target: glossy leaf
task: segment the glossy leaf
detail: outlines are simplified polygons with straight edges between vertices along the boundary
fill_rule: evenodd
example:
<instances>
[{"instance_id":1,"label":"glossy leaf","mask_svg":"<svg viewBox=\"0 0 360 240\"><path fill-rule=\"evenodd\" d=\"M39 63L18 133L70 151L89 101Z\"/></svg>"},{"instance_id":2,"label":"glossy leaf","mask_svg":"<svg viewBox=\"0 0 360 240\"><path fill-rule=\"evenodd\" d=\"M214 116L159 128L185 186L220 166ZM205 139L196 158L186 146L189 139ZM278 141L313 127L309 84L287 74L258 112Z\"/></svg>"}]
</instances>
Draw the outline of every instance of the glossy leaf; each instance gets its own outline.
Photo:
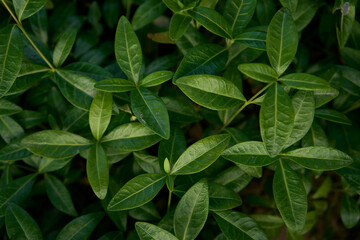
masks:
<instances>
[{"instance_id":1,"label":"glossy leaf","mask_svg":"<svg viewBox=\"0 0 360 240\"><path fill-rule=\"evenodd\" d=\"M139 88L132 91L131 94L131 107L134 114L143 125L149 128L157 134L166 139L170 138L170 125L168 113L166 107L161 98L149 90L143 88Z\"/></svg>"},{"instance_id":2,"label":"glossy leaf","mask_svg":"<svg viewBox=\"0 0 360 240\"><path fill-rule=\"evenodd\" d=\"M308 147L296 149L289 152L282 154L287 158L293 161L306 168L317 170L333 170L341 168L350 165L353 161L351 157L344 153L338 150L332 148L319 146L313 147Z\"/></svg>"},{"instance_id":3,"label":"glossy leaf","mask_svg":"<svg viewBox=\"0 0 360 240\"><path fill-rule=\"evenodd\" d=\"M167 81L172 78L174 73L170 71L159 71L150 74L144 78L140 81L140 85L143 87L151 87L159 85Z\"/></svg>"},{"instance_id":4,"label":"glossy leaf","mask_svg":"<svg viewBox=\"0 0 360 240\"><path fill-rule=\"evenodd\" d=\"M12 115L18 113L22 111L22 108L19 106L5 99L0 99L0 115Z\"/></svg>"},{"instance_id":5,"label":"glossy leaf","mask_svg":"<svg viewBox=\"0 0 360 240\"><path fill-rule=\"evenodd\" d=\"M292 73L294 74L289 74L282 77L278 80L280 81L286 85L290 87L302 90L308 90L312 91L317 90L325 90L329 88L330 87L328 82L323 79L316 76L304 73Z\"/></svg>"},{"instance_id":6,"label":"glossy leaf","mask_svg":"<svg viewBox=\"0 0 360 240\"><path fill-rule=\"evenodd\" d=\"M153 145L158 142L161 138L151 130L139 123L130 123L126 124L122 124L113 130L102 139L103 145L109 147L113 147L123 151L138 151L144 149Z\"/></svg>"},{"instance_id":7,"label":"glossy leaf","mask_svg":"<svg viewBox=\"0 0 360 240\"><path fill-rule=\"evenodd\" d=\"M245 99L243 95L240 91L235 85L235 84L222 77L210 75L193 75L180 78L176 82L177 86L192 100L198 104L213 110L224 110L232 108L242 103Z\"/></svg>"},{"instance_id":8,"label":"glossy leaf","mask_svg":"<svg viewBox=\"0 0 360 240\"><path fill-rule=\"evenodd\" d=\"M231 34L233 37L237 37L248 24L252 18L253 15L255 10L257 1L255 0L227 0L225 5L224 12L224 16L226 20L230 23L230 30Z\"/></svg>"},{"instance_id":9,"label":"glossy leaf","mask_svg":"<svg viewBox=\"0 0 360 240\"><path fill-rule=\"evenodd\" d=\"M23 20L31 16L41 10L45 5L47 1L45 0L14 0L13 2L16 14L19 20Z\"/></svg>"},{"instance_id":10,"label":"glossy leaf","mask_svg":"<svg viewBox=\"0 0 360 240\"><path fill-rule=\"evenodd\" d=\"M161 189L165 183L165 179L166 175L162 174L155 173L151 174L147 174L139 175L127 182L116 194L109 203L108 208L109 211L117 211L135 208L145 204L153 199L158 193Z\"/></svg>"},{"instance_id":11,"label":"glossy leaf","mask_svg":"<svg viewBox=\"0 0 360 240\"><path fill-rule=\"evenodd\" d=\"M201 180L190 188L180 200L175 210L174 219L174 230L175 234L179 239L190 240L194 240L200 232L204 225L208 216L209 206L209 200L208 185L205 180Z\"/></svg>"},{"instance_id":12,"label":"glossy leaf","mask_svg":"<svg viewBox=\"0 0 360 240\"><path fill-rule=\"evenodd\" d=\"M237 67L242 73L251 78L261 82L267 83L276 82L277 80L277 74L275 70L269 66L265 64L257 63L251 63L247 64L241 64Z\"/></svg>"},{"instance_id":13,"label":"glossy leaf","mask_svg":"<svg viewBox=\"0 0 360 240\"><path fill-rule=\"evenodd\" d=\"M96 227L100 222L104 216L104 213L100 212L96 213L92 213L84 215L81 216L76 218L67 224L59 233L56 238L56 240L65 240L72 239L77 240L84 239L88 239Z\"/></svg>"},{"instance_id":14,"label":"glossy leaf","mask_svg":"<svg viewBox=\"0 0 360 240\"><path fill-rule=\"evenodd\" d=\"M139 76L141 68L142 62L142 53L140 44L138 39L131 25L127 19L123 15L119 20L116 32L115 43L115 55L118 63L123 72L127 75L126 76L137 84L139 81Z\"/></svg>"},{"instance_id":15,"label":"glossy leaf","mask_svg":"<svg viewBox=\"0 0 360 240\"><path fill-rule=\"evenodd\" d=\"M103 199L105 198L108 190L109 180L109 168L106 153L100 143L97 143L90 148L89 155L87 159L86 168L87 176L91 187L98 198Z\"/></svg>"},{"instance_id":16,"label":"glossy leaf","mask_svg":"<svg viewBox=\"0 0 360 240\"><path fill-rule=\"evenodd\" d=\"M51 158L62 158L74 156L91 145L91 141L80 136L69 132L58 130L46 130L37 132L24 138L21 142L28 150L38 155Z\"/></svg>"},{"instance_id":17,"label":"glossy leaf","mask_svg":"<svg viewBox=\"0 0 360 240\"><path fill-rule=\"evenodd\" d=\"M319 124L315 121L313 121L312 125L308 132L304 137L302 140L302 145L303 147L312 146L323 146L328 147L329 145L328 139L325 132Z\"/></svg>"},{"instance_id":18,"label":"glossy leaf","mask_svg":"<svg viewBox=\"0 0 360 240\"><path fill-rule=\"evenodd\" d=\"M14 161L23 159L33 154L23 147L19 142L20 141L16 141L12 143L11 143L0 149L0 161Z\"/></svg>"},{"instance_id":19,"label":"glossy leaf","mask_svg":"<svg viewBox=\"0 0 360 240\"><path fill-rule=\"evenodd\" d=\"M99 91L95 96L90 107L89 114L89 122L91 131L94 137L98 140L100 140L105 132L109 124L111 119L112 109L112 102L113 102L111 94Z\"/></svg>"},{"instance_id":20,"label":"glossy leaf","mask_svg":"<svg viewBox=\"0 0 360 240\"><path fill-rule=\"evenodd\" d=\"M229 239L240 239L238 238L249 240L267 240L268 238L260 227L253 219L242 213L235 211L213 211L213 215L216 221L224 235Z\"/></svg>"},{"instance_id":21,"label":"glossy leaf","mask_svg":"<svg viewBox=\"0 0 360 240\"><path fill-rule=\"evenodd\" d=\"M305 224L307 209L307 199L305 189L302 181L294 170L292 170L286 162L280 159L276 167L275 174L273 180L273 190L275 202L278 209L287 227L292 231L296 232L300 232L303 228Z\"/></svg>"},{"instance_id":22,"label":"glossy leaf","mask_svg":"<svg viewBox=\"0 0 360 240\"><path fill-rule=\"evenodd\" d=\"M0 189L0 216L4 216L7 205L11 202L15 203L19 203L25 200L28 196L29 195L34 184L37 176L37 174L31 174L17 179L8 184L1 188Z\"/></svg>"},{"instance_id":23,"label":"glossy leaf","mask_svg":"<svg viewBox=\"0 0 360 240\"><path fill-rule=\"evenodd\" d=\"M176 13L172 16L170 23L169 30L169 34L170 38L174 40L178 39L183 36L183 35L189 26L190 23L192 19L191 17L182 14Z\"/></svg>"},{"instance_id":24,"label":"glossy leaf","mask_svg":"<svg viewBox=\"0 0 360 240\"><path fill-rule=\"evenodd\" d=\"M112 78L110 79L106 79L96 83L94 86L95 88L105 92L125 92L133 90L136 86L135 85L132 81L127 80L118 78Z\"/></svg>"},{"instance_id":25,"label":"glossy leaf","mask_svg":"<svg viewBox=\"0 0 360 240\"><path fill-rule=\"evenodd\" d=\"M136 230L141 240L161 240L165 239L170 240L177 240L177 238L173 235L167 231L155 225L149 223L143 222L137 222L135 225Z\"/></svg>"},{"instance_id":26,"label":"glossy leaf","mask_svg":"<svg viewBox=\"0 0 360 240\"><path fill-rule=\"evenodd\" d=\"M294 110L291 101L289 97L283 88L280 84L275 84L268 90L266 94L260 110L260 124L261 136L268 152L271 157L273 157L280 153L285 146L286 143L291 134L293 128L294 120Z\"/></svg>"},{"instance_id":27,"label":"glossy leaf","mask_svg":"<svg viewBox=\"0 0 360 240\"><path fill-rule=\"evenodd\" d=\"M264 144L261 142L251 141L249 142L245 142L239 143L227 149L222 153L222 157L231 161L235 163L250 166L254 166L259 167L268 165L278 160L278 157L270 157L268 153L265 148Z\"/></svg>"},{"instance_id":28,"label":"glossy leaf","mask_svg":"<svg viewBox=\"0 0 360 240\"><path fill-rule=\"evenodd\" d=\"M270 23L267 34L266 43L267 54L272 67L275 69L279 76L285 71L293 60L295 56L297 50L298 42L298 37L297 30L289 10L282 8L276 13Z\"/></svg>"},{"instance_id":29,"label":"glossy leaf","mask_svg":"<svg viewBox=\"0 0 360 240\"><path fill-rule=\"evenodd\" d=\"M231 27L227 20L215 10L209 8L198 6L188 12L190 16L200 23L203 26L208 30L213 33L224 38L231 39Z\"/></svg>"},{"instance_id":30,"label":"glossy leaf","mask_svg":"<svg viewBox=\"0 0 360 240\"><path fill-rule=\"evenodd\" d=\"M166 5L160 0L150 0L146 1L137 8L132 19L132 26L135 31L145 26L150 23L158 17L162 15L162 14L166 9Z\"/></svg>"},{"instance_id":31,"label":"glossy leaf","mask_svg":"<svg viewBox=\"0 0 360 240\"><path fill-rule=\"evenodd\" d=\"M134 157L134 161L140 166L141 170L142 168L145 172L150 173L159 173L161 172L160 167L159 160L157 157L146 154L139 152L135 152L133 153Z\"/></svg>"},{"instance_id":32,"label":"glossy leaf","mask_svg":"<svg viewBox=\"0 0 360 240\"><path fill-rule=\"evenodd\" d=\"M209 209L213 211L222 211L231 209L239 206L243 203L239 195L234 191L220 184L209 182Z\"/></svg>"},{"instance_id":33,"label":"glossy leaf","mask_svg":"<svg viewBox=\"0 0 360 240\"><path fill-rule=\"evenodd\" d=\"M231 137L225 134L215 135L199 140L188 148L186 150L178 159L175 163L172 169L171 174L180 175L191 174L199 172L205 169L215 162L220 155L226 147Z\"/></svg>"},{"instance_id":34,"label":"glossy leaf","mask_svg":"<svg viewBox=\"0 0 360 240\"><path fill-rule=\"evenodd\" d=\"M313 92L307 91L298 91L292 98L292 104L294 108L294 126L290 135L287 141L285 148L290 146L300 140L304 137L311 127L313 121L315 109L315 101L314 97Z\"/></svg>"},{"instance_id":35,"label":"glossy leaf","mask_svg":"<svg viewBox=\"0 0 360 240\"><path fill-rule=\"evenodd\" d=\"M91 103L96 92L94 88L95 80L89 77L82 75L63 70L56 70L55 78L58 86L60 90L63 95L70 103L79 108L85 110L89 110Z\"/></svg>"},{"instance_id":36,"label":"glossy leaf","mask_svg":"<svg viewBox=\"0 0 360 240\"><path fill-rule=\"evenodd\" d=\"M76 211L70 194L63 182L61 182L58 178L53 175L49 174L45 174L45 180L46 192L49 199L53 206L59 210L67 214L72 216L76 216L78 215Z\"/></svg>"},{"instance_id":37,"label":"glossy leaf","mask_svg":"<svg viewBox=\"0 0 360 240\"><path fill-rule=\"evenodd\" d=\"M280 0L281 3L283 7L288 8L291 12L295 12L298 2L298 0Z\"/></svg>"},{"instance_id":38,"label":"glossy leaf","mask_svg":"<svg viewBox=\"0 0 360 240\"><path fill-rule=\"evenodd\" d=\"M264 51L266 50L266 32L256 31L248 31L250 32L246 32L242 33L235 38L236 42L240 43L250 48L251 48Z\"/></svg>"},{"instance_id":39,"label":"glossy leaf","mask_svg":"<svg viewBox=\"0 0 360 240\"><path fill-rule=\"evenodd\" d=\"M350 119L345 115L335 110L331 109L317 109L315 112L315 116L329 121L338 123L342 124L351 125L352 123Z\"/></svg>"},{"instance_id":40,"label":"glossy leaf","mask_svg":"<svg viewBox=\"0 0 360 240\"><path fill-rule=\"evenodd\" d=\"M36 221L32 218L30 214L26 212L23 208L13 203L10 203L7 208L5 218L6 229L8 236L12 239L17 239L24 238L30 240L39 240L43 239L41 231Z\"/></svg>"},{"instance_id":41,"label":"glossy leaf","mask_svg":"<svg viewBox=\"0 0 360 240\"><path fill-rule=\"evenodd\" d=\"M222 47L218 45L214 44L201 44L196 47L191 49L185 56L181 62L175 73L174 78L174 82L175 84L177 79L184 76L204 74L215 75L221 71L225 66L227 62L228 58L228 52Z\"/></svg>"},{"instance_id":42,"label":"glossy leaf","mask_svg":"<svg viewBox=\"0 0 360 240\"><path fill-rule=\"evenodd\" d=\"M55 67L59 67L63 64L70 53L73 46L74 45L77 33L77 29L73 28L69 28L59 39L55 46L53 54L53 60Z\"/></svg>"},{"instance_id":43,"label":"glossy leaf","mask_svg":"<svg viewBox=\"0 0 360 240\"><path fill-rule=\"evenodd\" d=\"M20 71L23 57L23 45L22 40L19 29L14 25L10 25L0 30L0 98L6 94L14 83L14 82L18 75Z\"/></svg>"}]
</instances>

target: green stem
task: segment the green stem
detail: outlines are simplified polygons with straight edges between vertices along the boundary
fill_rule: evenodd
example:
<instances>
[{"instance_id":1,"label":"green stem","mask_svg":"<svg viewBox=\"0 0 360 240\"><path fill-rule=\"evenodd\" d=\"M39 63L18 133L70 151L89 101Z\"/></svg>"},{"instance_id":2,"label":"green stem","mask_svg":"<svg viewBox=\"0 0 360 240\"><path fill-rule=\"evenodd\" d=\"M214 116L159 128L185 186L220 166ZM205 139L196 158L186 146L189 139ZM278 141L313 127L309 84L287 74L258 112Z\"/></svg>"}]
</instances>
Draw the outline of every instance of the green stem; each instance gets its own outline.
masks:
<instances>
[{"instance_id":1,"label":"green stem","mask_svg":"<svg viewBox=\"0 0 360 240\"><path fill-rule=\"evenodd\" d=\"M55 68L50 62L43 54L40 50L32 40L23 27L22 23L17 18L11 10L5 1L6 0L1 0L3 4L12 17L16 23L19 29L23 32L25 36L28 40L30 43L42 58L51 69L53 71L55 71Z\"/></svg>"},{"instance_id":2,"label":"green stem","mask_svg":"<svg viewBox=\"0 0 360 240\"><path fill-rule=\"evenodd\" d=\"M172 192L169 190L168 200L167 211L169 211L171 204Z\"/></svg>"},{"instance_id":3,"label":"green stem","mask_svg":"<svg viewBox=\"0 0 360 240\"><path fill-rule=\"evenodd\" d=\"M251 98L242 105L236 113L231 116L231 117L223 126L219 131L218 133L220 133L225 130L228 125L240 114L245 107L253 103L260 94L261 94L273 84L274 83L270 83L268 84L258 92Z\"/></svg>"}]
</instances>

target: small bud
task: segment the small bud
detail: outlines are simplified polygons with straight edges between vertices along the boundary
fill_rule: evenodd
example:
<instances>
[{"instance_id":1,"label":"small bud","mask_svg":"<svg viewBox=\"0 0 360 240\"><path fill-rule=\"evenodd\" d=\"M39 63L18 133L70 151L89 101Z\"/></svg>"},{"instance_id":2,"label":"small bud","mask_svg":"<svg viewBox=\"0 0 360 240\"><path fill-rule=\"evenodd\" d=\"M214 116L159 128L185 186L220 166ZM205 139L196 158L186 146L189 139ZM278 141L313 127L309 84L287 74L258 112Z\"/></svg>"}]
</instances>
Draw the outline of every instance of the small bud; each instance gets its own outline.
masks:
<instances>
[{"instance_id":1,"label":"small bud","mask_svg":"<svg viewBox=\"0 0 360 240\"><path fill-rule=\"evenodd\" d=\"M170 173L171 170L170 165L168 158L165 158L164 163L164 169L165 173L168 173L166 174Z\"/></svg>"}]
</instances>

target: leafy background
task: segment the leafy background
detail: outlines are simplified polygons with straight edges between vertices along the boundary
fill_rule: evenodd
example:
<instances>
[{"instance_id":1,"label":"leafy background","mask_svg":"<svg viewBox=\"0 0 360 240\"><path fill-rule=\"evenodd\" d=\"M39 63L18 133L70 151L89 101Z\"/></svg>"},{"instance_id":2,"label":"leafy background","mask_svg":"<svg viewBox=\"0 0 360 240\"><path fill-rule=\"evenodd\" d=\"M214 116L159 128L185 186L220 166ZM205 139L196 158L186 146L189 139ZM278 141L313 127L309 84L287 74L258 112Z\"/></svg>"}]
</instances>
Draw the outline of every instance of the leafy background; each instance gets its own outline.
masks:
<instances>
[{"instance_id":1,"label":"leafy background","mask_svg":"<svg viewBox=\"0 0 360 240\"><path fill-rule=\"evenodd\" d=\"M0 235L5 239L295 239L357 239L359 230L360 148L359 108L360 104L360 23L356 13L357 1L263 0L203 0L199 1L151 0L60 1L32 0L1 0L0 16Z\"/></svg>"}]
</instances>

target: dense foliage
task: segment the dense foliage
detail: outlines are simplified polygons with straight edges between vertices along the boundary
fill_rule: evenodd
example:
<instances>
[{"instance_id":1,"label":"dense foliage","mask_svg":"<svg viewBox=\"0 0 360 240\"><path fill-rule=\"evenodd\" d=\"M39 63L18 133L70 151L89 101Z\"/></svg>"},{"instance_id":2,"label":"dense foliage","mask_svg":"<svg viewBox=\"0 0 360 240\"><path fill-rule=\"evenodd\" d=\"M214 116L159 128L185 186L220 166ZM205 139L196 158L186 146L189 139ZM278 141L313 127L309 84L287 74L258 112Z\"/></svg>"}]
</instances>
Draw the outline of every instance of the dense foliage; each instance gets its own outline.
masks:
<instances>
[{"instance_id":1,"label":"dense foliage","mask_svg":"<svg viewBox=\"0 0 360 240\"><path fill-rule=\"evenodd\" d=\"M357 0L316 1L312 0L108 0L103 1L69 0L0 0L0 239L153 239L158 240L171 239L253 239L258 240L279 238L352 239L359 233L360 155L360 20L356 14Z\"/></svg>"}]
</instances>

